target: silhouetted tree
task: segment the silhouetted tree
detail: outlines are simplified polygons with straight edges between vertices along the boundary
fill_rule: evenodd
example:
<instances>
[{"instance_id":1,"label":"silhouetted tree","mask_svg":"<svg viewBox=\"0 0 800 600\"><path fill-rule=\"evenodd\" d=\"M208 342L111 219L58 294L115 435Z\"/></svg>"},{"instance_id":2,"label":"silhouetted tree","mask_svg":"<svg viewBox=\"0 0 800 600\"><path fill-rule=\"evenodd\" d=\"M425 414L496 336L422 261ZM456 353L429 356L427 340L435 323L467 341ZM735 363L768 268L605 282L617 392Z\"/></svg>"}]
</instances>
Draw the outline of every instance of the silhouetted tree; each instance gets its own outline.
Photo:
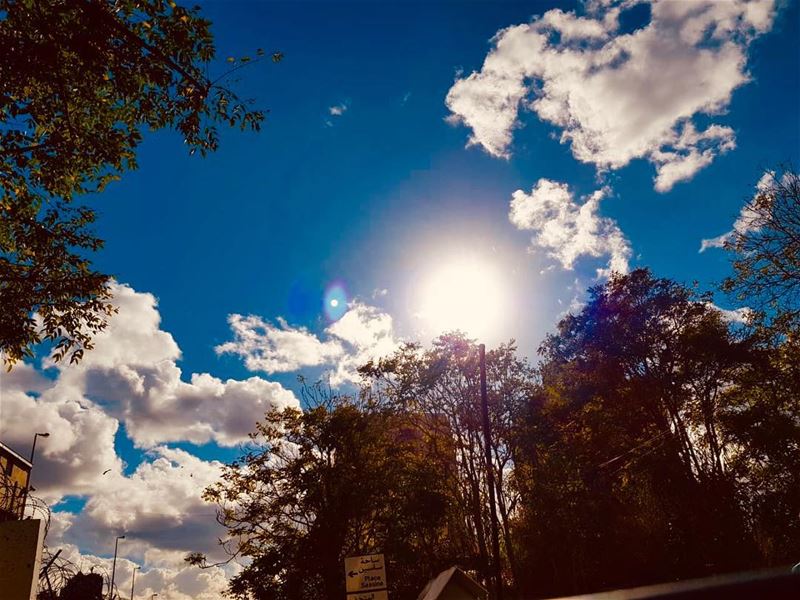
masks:
<instances>
[{"instance_id":1,"label":"silhouetted tree","mask_svg":"<svg viewBox=\"0 0 800 600\"><path fill-rule=\"evenodd\" d=\"M508 598L534 598L637 585L797 561L800 548L800 337L791 328L778 336L762 326L731 325L706 295L640 268L591 289L585 307L563 318L542 344L538 369L517 357L513 342L487 352L490 416L494 432L493 460L501 526L503 573ZM344 589L343 557L380 550L387 555L394 595L412 598L435 570L456 564L484 576L487 571L489 516L481 420L477 345L459 333L437 338L428 349L409 343L390 356L361 368L364 383L357 398L315 397L305 412L293 410L268 414L254 438L260 445L226 470L222 481L205 492L208 499L220 504L220 522L228 528L230 551L251 560L230 586L233 597L261 599L334 597Z\"/></svg>"},{"instance_id":2,"label":"silhouetted tree","mask_svg":"<svg viewBox=\"0 0 800 600\"><path fill-rule=\"evenodd\" d=\"M488 572L490 525L479 380L479 357L477 344L460 333L452 333L436 338L430 349L424 350L415 345L407 345L394 355L375 364L366 365L361 371L370 381L364 392L371 400L404 414L424 431L426 423L436 423L445 428L446 435L454 443L457 470L455 496L475 560L462 566L477 571L485 579ZM519 486L515 485L516 424L533 390L535 375L529 364L516 356L516 347L512 341L486 353L488 403L493 436L493 461L504 570L503 576L510 589L514 589L517 573L522 567L517 559L514 546L510 542L519 500Z\"/></svg>"},{"instance_id":3,"label":"silhouetted tree","mask_svg":"<svg viewBox=\"0 0 800 600\"><path fill-rule=\"evenodd\" d=\"M759 184L755 195L744 208L745 225L734 229L732 237L724 247L735 255L733 263L735 274L723 282L723 289L734 294L738 300L762 311L762 317L771 317L779 331L800 325L800 176L791 167L765 173Z\"/></svg>"},{"instance_id":4,"label":"silhouetted tree","mask_svg":"<svg viewBox=\"0 0 800 600\"><path fill-rule=\"evenodd\" d=\"M519 544L529 564L538 566L526 571L525 594L559 594L619 587L735 569L753 564L754 548L739 507L739 498L729 460L735 450L719 419L724 391L750 359L749 343L733 334L719 312L703 298L673 281L654 278L647 270L637 270L628 275L615 275L606 285L591 289L588 304L578 314L566 316L542 346L542 388L530 405L522 436L528 440L515 467L519 475L527 475Z\"/></svg>"},{"instance_id":5,"label":"silhouetted tree","mask_svg":"<svg viewBox=\"0 0 800 600\"><path fill-rule=\"evenodd\" d=\"M400 415L374 407L357 405L345 398L333 398L303 411L291 409L268 414L252 438L259 446L225 469L222 481L206 490L205 499L220 504L219 520L229 531L229 551L250 561L231 581L229 592L234 598L273 599L333 598L345 594L344 557L382 551L387 557L390 593L399 598L414 597L429 578L448 565L459 562L458 547L451 543L459 523L451 518L453 478L443 478L454 451L446 439L433 449L429 440ZM204 558L195 554L187 559L201 565Z\"/></svg>"},{"instance_id":6,"label":"silhouetted tree","mask_svg":"<svg viewBox=\"0 0 800 600\"><path fill-rule=\"evenodd\" d=\"M66 582L59 594L59 600L102 600L103 597L102 592L103 582L102 578L99 574L78 572Z\"/></svg>"},{"instance_id":7,"label":"silhouetted tree","mask_svg":"<svg viewBox=\"0 0 800 600\"><path fill-rule=\"evenodd\" d=\"M78 196L100 191L127 170L136 168L136 153L144 129L175 128L192 153L206 154L219 146L216 124L258 130L265 115L222 85L223 78L210 79L206 72L216 53L208 21L200 17L196 9L186 9L169 0L0 0L0 351L7 366L32 353L32 346L45 339L55 342L55 359L79 360L111 312L108 275L93 270L88 255L104 243L90 229L95 216L93 209L72 203ZM236 70L251 58L231 59L230 70Z\"/></svg>"}]
</instances>

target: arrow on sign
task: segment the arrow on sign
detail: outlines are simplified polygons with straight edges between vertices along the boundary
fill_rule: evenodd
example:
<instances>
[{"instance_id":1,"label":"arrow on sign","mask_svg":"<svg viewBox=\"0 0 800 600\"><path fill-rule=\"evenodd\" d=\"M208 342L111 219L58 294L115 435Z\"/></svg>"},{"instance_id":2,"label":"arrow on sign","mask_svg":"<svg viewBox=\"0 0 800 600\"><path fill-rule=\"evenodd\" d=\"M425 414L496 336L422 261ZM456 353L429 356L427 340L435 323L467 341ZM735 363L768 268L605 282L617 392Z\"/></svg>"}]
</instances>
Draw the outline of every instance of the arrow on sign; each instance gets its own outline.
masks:
<instances>
[{"instance_id":1,"label":"arrow on sign","mask_svg":"<svg viewBox=\"0 0 800 600\"><path fill-rule=\"evenodd\" d=\"M355 577L359 575L359 573L355 571L350 571L348 574L349 577Z\"/></svg>"}]
</instances>

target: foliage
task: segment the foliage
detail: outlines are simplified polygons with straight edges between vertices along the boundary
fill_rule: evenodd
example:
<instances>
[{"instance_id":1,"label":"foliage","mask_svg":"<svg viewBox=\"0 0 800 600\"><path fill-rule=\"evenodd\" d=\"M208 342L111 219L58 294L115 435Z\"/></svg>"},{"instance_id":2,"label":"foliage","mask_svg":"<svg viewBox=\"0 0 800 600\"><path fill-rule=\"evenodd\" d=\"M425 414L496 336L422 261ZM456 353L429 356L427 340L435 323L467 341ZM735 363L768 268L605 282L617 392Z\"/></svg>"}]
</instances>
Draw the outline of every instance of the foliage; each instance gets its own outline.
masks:
<instances>
[{"instance_id":1,"label":"foliage","mask_svg":"<svg viewBox=\"0 0 800 600\"><path fill-rule=\"evenodd\" d=\"M459 525L451 519L452 500L449 491L454 481L444 475L452 458L445 439L436 449L415 427L396 414L374 407L359 407L346 398L331 398L305 411L290 409L268 414L252 439L260 445L226 469L220 482L206 490L205 499L220 504L219 519L229 530L228 547L235 556L250 559L246 567L231 582L229 592L234 598L277 599L331 598L344 593L343 558L378 551L387 554L391 595L411 598L432 575L459 558L448 534ZM203 564L203 556L191 555L188 561Z\"/></svg>"},{"instance_id":2,"label":"foliage","mask_svg":"<svg viewBox=\"0 0 800 600\"><path fill-rule=\"evenodd\" d=\"M216 54L209 23L194 9L186 9L169 0L0 0L0 283L0 350L9 367L32 351L32 346L45 339L57 342L56 358L80 359L112 310L109 295L110 276L94 271L86 255L103 245L90 228L95 216L93 209L72 205L78 196L99 192L128 169L136 168L136 151L145 129L173 128L179 132L190 152L203 155L218 148L217 124L258 131L265 116L222 84L225 76L212 80L206 73ZM230 72L251 61L248 56L232 62Z\"/></svg>"},{"instance_id":3,"label":"foliage","mask_svg":"<svg viewBox=\"0 0 800 600\"><path fill-rule=\"evenodd\" d=\"M440 424L454 445L457 488L453 489L465 528L467 545L472 549L472 558L460 566L474 571L488 585L488 559L490 552L490 516L484 439L482 426L479 381L479 350L475 342L457 332L441 336L425 351L414 345L407 346L388 359L364 367L361 372L368 377L370 385L362 392L373 401L407 415L424 430L424 424L432 421ZM512 585L522 567L510 541L520 496L513 468L517 446L515 425L534 388L535 375L528 363L516 356L514 341L486 353L487 394L492 435L492 458L502 551L506 558L504 576Z\"/></svg>"},{"instance_id":4,"label":"foliage","mask_svg":"<svg viewBox=\"0 0 800 600\"><path fill-rule=\"evenodd\" d=\"M583 309L562 319L540 348L541 362L535 369L518 357L513 342L487 353L488 388L505 593L508 598L535 598L588 592L796 562L800 547L800 340L797 329L776 336L762 327L729 324L704 294L640 268L590 290ZM231 466L205 497L220 504L220 520L228 529L233 551L252 560L231 583L231 594L239 599L335 597L343 592L342 557L381 550L388 558L392 592L398 597L414 597L435 570L456 564L487 578L489 515L479 398L478 349L472 341L455 332L436 339L428 349L409 343L391 356L361 368L364 384L356 401L340 398L310 403L308 410L271 413L258 428L259 447Z\"/></svg>"},{"instance_id":5,"label":"foliage","mask_svg":"<svg viewBox=\"0 0 800 600\"><path fill-rule=\"evenodd\" d=\"M742 213L746 218L746 226L734 229L733 236L724 247L735 255L733 263L735 274L723 282L723 289L734 294L740 302L755 303L764 318L766 311L775 316L774 325L779 332L800 325L800 175L788 166L774 171L767 171L759 184L757 193L745 206Z\"/></svg>"},{"instance_id":6,"label":"foliage","mask_svg":"<svg viewBox=\"0 0 800 600\"><path fill-rule=\"evenodd\" d=\"M738 339L713 307L676 282L653 278L647 270L637 270L626 276L616 275L603 287L593 289L583 311L564 318L542 346L542 388L527 417L528 444L523 460L534 475L523 505L521 551L542 567L521 586L528 592L558 594L625 586L740 568L753 560L752 542L747 537L728 460L736 452L717 416L724 409L722 393L749 359L749 341Z\"/></svg>"}]
</instances>

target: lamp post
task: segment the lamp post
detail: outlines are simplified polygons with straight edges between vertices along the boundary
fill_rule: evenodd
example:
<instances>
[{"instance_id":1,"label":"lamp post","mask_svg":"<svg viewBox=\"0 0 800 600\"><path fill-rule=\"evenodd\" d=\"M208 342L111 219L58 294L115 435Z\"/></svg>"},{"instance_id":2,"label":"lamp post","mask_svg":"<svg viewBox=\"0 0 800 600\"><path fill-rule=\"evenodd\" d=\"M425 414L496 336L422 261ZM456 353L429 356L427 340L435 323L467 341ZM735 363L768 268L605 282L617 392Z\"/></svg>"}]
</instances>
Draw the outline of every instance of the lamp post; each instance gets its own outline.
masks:
<instances>
[{"instance_id":1,"label":"lamp post","mask_svg":"<svg viewBox=\"0 0 800 600\"><path fill-rule=\"evenodd\" d=\"M45 432L41 433L35 433L31 451L30 460L29 462L32 464L34 460L34 455L36 446L37 438L40 437L46 438L50 436L50 432Z\"/></svg>"},{"instance_id":2,"label":"lamp post","mask_svg":"<svg viewBox=\"0 0 800 600\"><path fill-rule=\"evenodd\" d=\"M27 500L28 496L31 490L32 467L34 460L37 438L40 437L46 438L50 436L50 432L43 432L39 433L35 433L34 437L29 461L31 465L31 470L29 470L27 476L26 481L25 494L23 500L23 514L26 508Z\"/></svg>"},{"instance_id":3,"label":"lamp post","mask_svg":"<svg viewBox=\"0 0 800 600\"><path fill-rule=\"evenodd\" d=\"M110 600L113 600L114 594L114 588L115 572L116 564L118 549L118 543L120 539L126 539L124 534L116 537L115 542L115 548L113 561L112 566L112 572L110 584L109 596Z\"/></svg>"},{"instance_id":4,"label":"lamp post","mask_svg":"<svg viewBox=\"0 0 800 600\"><path fill-rule=\"evenodd\" d=\"M132 571L132 576L131 591L130 600L133 600L134 596L135 575L137 570L141 568L140 566L135 566Z\"/></svg>"},{"instance_id":5,"label":"lamp post","mask_svg":"<svg viewBox=\"0 0 800 600\"><path fill-rule=\"evenodd\" d=\"M490 518L492 541L492 552L491 569L495 583L495 594L496 600L502 600L502 581L500 571L500 556L495 491L495 485L492 456L491 426L489 418L486 376L485 345L480 343L479 348L481 401L483 428L487 474L487 481L490 509Z\"/></svg>"}]
</instances>

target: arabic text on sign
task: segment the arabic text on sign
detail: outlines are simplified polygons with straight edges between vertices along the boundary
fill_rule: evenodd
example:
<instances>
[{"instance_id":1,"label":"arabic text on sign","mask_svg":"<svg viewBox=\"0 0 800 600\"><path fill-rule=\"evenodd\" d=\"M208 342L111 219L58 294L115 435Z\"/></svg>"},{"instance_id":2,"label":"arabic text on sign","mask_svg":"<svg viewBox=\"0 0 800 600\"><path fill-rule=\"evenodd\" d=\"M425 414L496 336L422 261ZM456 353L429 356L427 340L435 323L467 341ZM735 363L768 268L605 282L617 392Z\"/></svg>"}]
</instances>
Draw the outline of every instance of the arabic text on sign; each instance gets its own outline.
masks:
<instances>
[{"instance_id":1,"label":"arabic text on sign","mask_svg":"<svg viewBox=\"0 0 800 600\"><path fill-rule=\"evenodd\" d=\"M377 591L387 588L384 556L380 554L362 556L345 558L346 589L347 593ZM380 596L376 596L376 600L380 600Z\"/></svg>"}]
</instances>

